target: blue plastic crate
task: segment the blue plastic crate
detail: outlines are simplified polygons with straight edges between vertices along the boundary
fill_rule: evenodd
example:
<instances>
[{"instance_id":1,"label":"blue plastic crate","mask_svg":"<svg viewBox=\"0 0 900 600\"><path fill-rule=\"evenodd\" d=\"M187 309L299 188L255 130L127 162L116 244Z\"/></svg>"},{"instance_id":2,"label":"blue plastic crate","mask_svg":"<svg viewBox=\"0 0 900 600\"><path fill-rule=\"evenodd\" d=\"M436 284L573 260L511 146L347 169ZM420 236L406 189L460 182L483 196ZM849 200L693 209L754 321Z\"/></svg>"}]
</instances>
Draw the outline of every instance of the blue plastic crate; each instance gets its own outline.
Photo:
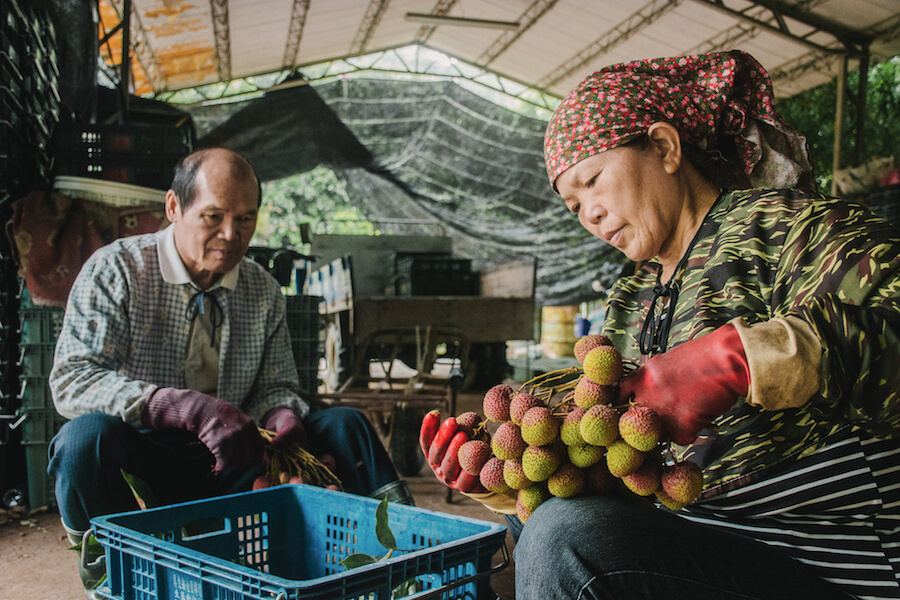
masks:
<instances>
[{"instance_id":1,"label":"blue plastic crate","mask_svg":"<svg viewBox=\"0 0 900 600\"><path fill-rule=\"evenodd\" d=\"M99 592L108 599L235 600L267 599L290 600L390 600L393 588L414 577L424 590L435 590L435 598L481 600L496 598L489 586L489 574L507 565L504 542L506 527L496 524L393 503L388 508L389 524L399 548L407 549L382 562L348 570L338 563L352 553L386 554L375 534L376 499L304 485L284 485L262 490L91 519L94 536L106 548L107 582ZM492 568L492 557L502 548L505 560Z\"/></svg>"}]
</instances>

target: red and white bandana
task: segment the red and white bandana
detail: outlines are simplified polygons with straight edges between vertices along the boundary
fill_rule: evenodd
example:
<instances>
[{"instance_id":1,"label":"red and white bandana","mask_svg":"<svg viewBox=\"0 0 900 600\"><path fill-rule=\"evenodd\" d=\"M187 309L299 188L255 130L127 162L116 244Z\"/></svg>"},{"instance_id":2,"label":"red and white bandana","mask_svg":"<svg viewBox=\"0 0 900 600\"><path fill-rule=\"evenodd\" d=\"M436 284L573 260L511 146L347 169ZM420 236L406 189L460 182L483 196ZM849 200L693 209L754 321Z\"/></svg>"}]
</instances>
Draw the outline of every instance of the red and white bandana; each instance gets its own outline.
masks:
<instances>
[{"instance_id":1,"label":"red and white bandana","mask_svg":"<svg viewBox=\"0 0 900 600\"><path fill-rule=\"evenodd\" d=\"M545 133L544 148L546 166L551 185L555 189L555 181L562 172L588 157L629 142L645 132L654 122L667 121L677 128L685 142L704 148L715 148L718 136L734 136L740 158L753 186L777 188L814 185L804 137L787 125L776 111L773 89L768 74L752 56L739 50L699 55L636 61L607 67L590 75L566 96L551 118Z\"/></svg>"}]
</instances>

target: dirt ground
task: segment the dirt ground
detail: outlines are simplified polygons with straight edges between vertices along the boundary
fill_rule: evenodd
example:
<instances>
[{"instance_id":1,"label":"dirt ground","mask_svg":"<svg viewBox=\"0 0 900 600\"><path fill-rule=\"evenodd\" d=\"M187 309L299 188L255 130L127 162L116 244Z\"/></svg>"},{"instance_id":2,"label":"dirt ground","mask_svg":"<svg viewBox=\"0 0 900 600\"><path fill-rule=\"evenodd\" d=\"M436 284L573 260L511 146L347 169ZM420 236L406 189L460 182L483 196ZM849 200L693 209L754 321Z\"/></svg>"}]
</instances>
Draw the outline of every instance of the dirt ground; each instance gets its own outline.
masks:
<instances>
[{"instance_id":1,"label":"dirt ground","mask_svg":"<svg viewBox=\"0 0 900 600\"><path fill-rule=\"evenodd\" d=\"M57 511L51 507L28 513L0 512L0 600L83 600L85 596L76 567L77 553L71 550ZM416 476L406 477L417 506L431 510L504 524L502 516L491 512L475 501L453 492L451 503L447 503L446 489L433 475L426 465ZM514 565L512 561L513 541L511 535L507 534L506 543L511 564L491 578L491 586L500 600L514 600ZM468 410L466 398L461 398L457 412ZM493 564L500 564L502 556L498 551Z\"/></svg>"}]
</instances>

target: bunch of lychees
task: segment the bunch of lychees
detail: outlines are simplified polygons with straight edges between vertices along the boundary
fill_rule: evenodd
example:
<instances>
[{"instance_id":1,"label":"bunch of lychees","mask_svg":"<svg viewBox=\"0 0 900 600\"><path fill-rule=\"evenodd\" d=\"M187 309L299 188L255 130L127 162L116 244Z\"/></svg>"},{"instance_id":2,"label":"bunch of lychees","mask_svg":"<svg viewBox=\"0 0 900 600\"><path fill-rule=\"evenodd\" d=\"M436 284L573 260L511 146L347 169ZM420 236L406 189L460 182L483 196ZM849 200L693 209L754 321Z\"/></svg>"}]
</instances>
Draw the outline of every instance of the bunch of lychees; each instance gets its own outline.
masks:
<instances>
[{"instance_id":1,"label":"bunch of lychees","mask_svg":"<svg viewBox=\"0 0 900 600\"><path fill-rule=\"evenodd\" d=\"M517 515L525 522L539 505L552 496L567 498L586 493L602 494L613 493L618 489L617 478L634 495L647 497L654 496L665 506L677 510L692 502L699 496L703 482L702 472L695 463L673 460L659 417L651 409L634 404L616 405L616 387L625 370L621 354L604 335L588 335L575 342L575 357L583 367L554 371L526 383L517 392L505 384L495 385L484 395L483 407L484 421L474 412L463 413L456 418L459 428L468 431L471 439L460 446L458 454L460 467L472 476L477 476L486 490L500 494L516 495ZM562 400L554 404L552 398L566 391ZM488 433L487 422L497 424L492 433Z\"/></svg>"}]
</instances>

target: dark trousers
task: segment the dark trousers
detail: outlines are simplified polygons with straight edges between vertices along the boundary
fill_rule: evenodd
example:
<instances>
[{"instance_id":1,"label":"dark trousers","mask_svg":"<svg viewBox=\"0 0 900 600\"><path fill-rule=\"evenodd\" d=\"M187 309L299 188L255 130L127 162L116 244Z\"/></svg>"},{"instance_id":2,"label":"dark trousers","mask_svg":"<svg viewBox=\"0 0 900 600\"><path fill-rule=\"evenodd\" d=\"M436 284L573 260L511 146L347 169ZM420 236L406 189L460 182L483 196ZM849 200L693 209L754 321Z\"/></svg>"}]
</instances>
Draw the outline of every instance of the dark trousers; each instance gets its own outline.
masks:
<instances>
[{"instance_id":1,"label":"dark trousers","mask_svg":"<svg viewBox=\"0 0 900 600\"><path fill-rule=\"evenodd\" d=\"M214 458L194 434L184 430L137 430L117 417L93 412L64 423L50 444L48 473L55 478L55 493L62 521L70 530L83 531L88 530L91 517L137 509L138 505L121 472L123 471L145 482L160 505L194 500L250 490L254 479L265 472L265 465L243 470L227 470L218 474L213 474ZM383 445L368 420L360 411L346 407L333 407L313 413L303 421L313 451L318 455L331 454L337 461L336 474L346 492L366 495L397 479L397 473Z\"/></svg>"},{"instance_id":2,"label":"dark trousers","mask_svg":"<svg viewBox=\"0 0 900 600\"><path fill-rule=\"evenodd\" d=\"M819 577L807 567L776 547L710 526L689 521L672 513L647 504L614 497L586 496L572 499L551 499L538 508L520 531L514 553L516 565L516 599L521 600L788 600L806 599L827 600L851 600L851 596Z\"/></svg>"}]
</instances>

